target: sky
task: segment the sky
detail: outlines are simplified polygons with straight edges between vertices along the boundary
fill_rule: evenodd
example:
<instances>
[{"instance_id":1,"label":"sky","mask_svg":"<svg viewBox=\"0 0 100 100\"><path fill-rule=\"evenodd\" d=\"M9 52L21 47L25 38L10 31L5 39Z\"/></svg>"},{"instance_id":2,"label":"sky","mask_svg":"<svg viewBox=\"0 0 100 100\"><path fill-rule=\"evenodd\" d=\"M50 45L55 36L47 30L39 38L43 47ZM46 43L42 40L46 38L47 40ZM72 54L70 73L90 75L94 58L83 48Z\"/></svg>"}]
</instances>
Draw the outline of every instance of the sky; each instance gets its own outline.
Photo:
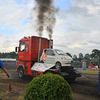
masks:
<instances>
[{"instance_id":1,"label":"sky","mask_svg":"<svg viewBox=\"0 0 100 100\"><path fill-rule=\"evenodd\" d=\"M62 50L67 53L68 52L72 55L77 55L80 53L82 53L84 55L88 53L91 54L93 49L97 49L100 50L100 5L100 0L54 0L54 6L60 10L56 13L55 14L56 22L53 29L52 40L53 38L53 46L55 49L59 49ZM38 36L37 32L36 31L36 23L34 19L36 17L36 13L32 13L32 8L35 7L36 2L35 4L34 0L0 0L0 13L1 11L0 18L0 52L10 52L15 51L15 47L18 46L18 41L25 36ZM44 37L48 38L48 34L44 29L42 37ZM34 17L32 20L31 17L30 19L31 13Z\"/></svg>"}]
</instances>

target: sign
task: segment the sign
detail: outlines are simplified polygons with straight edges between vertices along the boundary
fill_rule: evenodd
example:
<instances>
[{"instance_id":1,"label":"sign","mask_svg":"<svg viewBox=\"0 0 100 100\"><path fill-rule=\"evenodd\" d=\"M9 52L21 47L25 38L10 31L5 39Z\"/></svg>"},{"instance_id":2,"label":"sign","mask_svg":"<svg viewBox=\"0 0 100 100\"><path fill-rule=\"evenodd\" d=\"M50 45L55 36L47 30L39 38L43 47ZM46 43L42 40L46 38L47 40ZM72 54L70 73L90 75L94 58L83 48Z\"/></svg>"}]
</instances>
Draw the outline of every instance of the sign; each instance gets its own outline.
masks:
<instances>
[{"instance_id":1,"label":"sign","mask_svg":"<svg viewBox=\"0 0 100 100\"><path fill-rule=\"evenodd\" d=\"M47 55L45 54L43 54L42 59L44 61L46 61L47 57Z\"/></svg>"},{"instance_id":2,"label":"sign","mask_svg":"<svg viewBox=\"0 0 100 100\"><path fill-rule=\"evenodd\" d=\"M53 67L55 65L51 64L41 63L36 63L32 66L31 70L39 71L40 72L44 72L49 69Z\"/></svg>"}]
</instances>

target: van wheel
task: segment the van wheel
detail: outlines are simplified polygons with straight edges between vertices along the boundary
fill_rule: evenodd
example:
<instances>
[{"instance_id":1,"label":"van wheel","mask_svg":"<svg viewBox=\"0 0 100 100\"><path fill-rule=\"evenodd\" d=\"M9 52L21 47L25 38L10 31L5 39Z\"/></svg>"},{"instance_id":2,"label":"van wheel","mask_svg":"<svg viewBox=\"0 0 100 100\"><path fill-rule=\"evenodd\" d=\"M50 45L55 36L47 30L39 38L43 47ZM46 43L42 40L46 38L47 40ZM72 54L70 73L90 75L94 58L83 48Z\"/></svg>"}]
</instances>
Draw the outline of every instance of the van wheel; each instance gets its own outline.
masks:
<instances>
[{"instance_id":1,"label":"van wheel","mask_svg":"<svg viewBox=\"0 0 100 100\"><path fill-rule=\"evenodd\" d=\"M24 70L21 66L18 70L18 76L23 79L25 77L24 72Z\"/></svg>"},{"instance_id":2,"label":"van wheel","mask_svg":"<svg viewBox=\"0 0 100 100\"><path fill-rule=\"evenodd\" d=\"M61 64L62 63L58 62L55 64L55 68L58 70L62 69L61 68Z\"/></svg>"}]
</instances>

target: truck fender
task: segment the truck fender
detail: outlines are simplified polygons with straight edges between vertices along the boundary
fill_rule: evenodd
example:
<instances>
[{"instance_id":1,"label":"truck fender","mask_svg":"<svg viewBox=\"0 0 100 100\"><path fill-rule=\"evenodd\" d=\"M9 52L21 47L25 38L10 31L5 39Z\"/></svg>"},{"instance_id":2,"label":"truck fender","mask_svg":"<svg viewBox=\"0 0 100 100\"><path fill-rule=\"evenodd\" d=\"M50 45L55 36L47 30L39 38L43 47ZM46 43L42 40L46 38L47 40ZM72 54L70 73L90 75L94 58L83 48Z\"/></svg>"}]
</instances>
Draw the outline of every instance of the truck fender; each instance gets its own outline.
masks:
<instances>
[{"instance_id":1,"label":"truck fender","mask_svg":"<svg viewBox=\"0 0 100 100\"><path fill-rule=\"evenodd\" d=\"M24 70L24 65L20 64L19 63L18 70L21 66Z\"/></svg>"}]
</instances>

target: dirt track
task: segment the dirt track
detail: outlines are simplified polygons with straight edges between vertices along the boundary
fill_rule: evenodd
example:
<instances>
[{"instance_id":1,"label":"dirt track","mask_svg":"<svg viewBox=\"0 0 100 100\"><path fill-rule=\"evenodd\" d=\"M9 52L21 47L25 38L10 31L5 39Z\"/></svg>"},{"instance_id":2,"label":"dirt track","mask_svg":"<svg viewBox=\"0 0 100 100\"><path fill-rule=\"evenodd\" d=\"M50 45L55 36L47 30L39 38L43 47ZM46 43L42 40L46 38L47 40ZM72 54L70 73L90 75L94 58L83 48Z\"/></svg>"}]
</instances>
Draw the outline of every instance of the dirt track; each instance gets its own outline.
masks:
<instances>
[{"instance_id":1,"label":"dirt track","mask_svg":"<svg viewBox=\"0 0 100 100\"><path fill-rule=\"evenodd\" d=\"M18 100L22 100L23 96L24 93L27 85L32 79L31 77L27 77L24 79L20 79L17 74L16 70L16 66L15 63L4 63L9 72L11 77L8 79L6 75L3 72L0 76L0 92L3 92L0 94L0 98L2 98L2 100ZM100 100L100 96L98 94L98 82L93 82L95 81L89 79L84 76L81 77L76 79L75 83L69 83L73 92L73 95L72 93L74 100ZM7 92L9 81L11 84L11 85L13 93L12 95L10 94L5 93L6 90ZM98 81L98 76L96 75L90 75L88 76L96 80L97 81ZM4 87L2 90L1 87ZM3 77L1 76L2 74L3 76ZM16 99L15 98L16 96Z\"/></svg>"},{"instance_id":2,"label":"dirt track","mask_svg":"<svg viewBox=\"0 0 100 100\"><path fill-rule=\"evenodd\" d=\"M71 88L72 88L74 100L100 100L100 96L98 96L98 83L93 81L89 79L84 76L81 77L76 79L76 82L72 84L70 84ZM98 81L98 76L96 75L88 75L89 77L93 78Z\"/></svg>"}]
</instances>

